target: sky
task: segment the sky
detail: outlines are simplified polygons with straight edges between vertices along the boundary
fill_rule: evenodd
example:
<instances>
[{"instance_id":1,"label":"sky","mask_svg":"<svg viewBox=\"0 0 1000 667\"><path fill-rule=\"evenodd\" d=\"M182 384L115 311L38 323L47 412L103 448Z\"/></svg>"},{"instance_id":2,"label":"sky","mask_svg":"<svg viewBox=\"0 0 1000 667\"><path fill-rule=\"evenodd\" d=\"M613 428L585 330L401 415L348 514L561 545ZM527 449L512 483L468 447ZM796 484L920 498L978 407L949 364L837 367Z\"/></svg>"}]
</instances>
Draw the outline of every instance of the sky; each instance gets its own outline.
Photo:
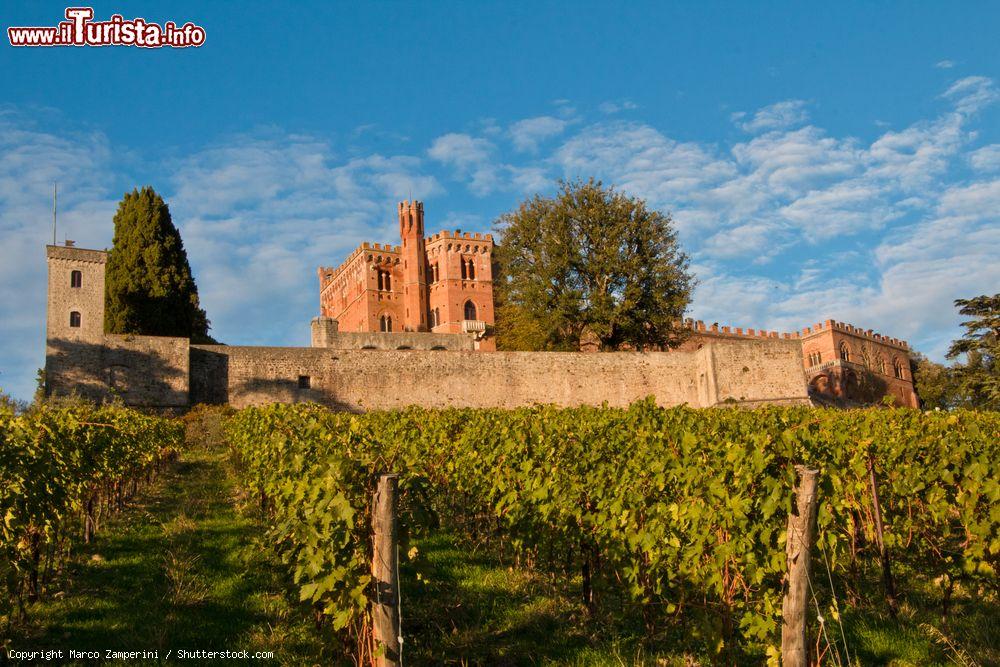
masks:
<instances>
[{"instance_id":1,"label":"sky","mask_svg":"<svg viewBox=\"0 0 1000 667\"><path fill-rule=\"evenodd\" d=\"M553 193L558 180L596 178L671 214L698 283L688 315L708 322L789 332L831 318L906 340L936 361L962 332L954 299L1000 292L1000 50L995 47L1000 4L971 2L800 3L482 2L119 2L94 2L95 21L117 14L161 24L193 22L207 31L203 47L183 49L112 47L13 48L6 40L7 26L56 26L67 5L49 2L5 3L0 10L0 369L0 389L30 399L37 369L44 365L45 244L51 241L52 183L59 183L59 235L87 248L110 247L117 203L126 191L150 184L166 199L183 238L215 338L230 344L309 345L309 320L318 313L317 266L336 266L361 241L398 242L395 202L412 198L424 200L427 230L491 231L495 219L531 195Z\"/></svg>"}]
</instances>

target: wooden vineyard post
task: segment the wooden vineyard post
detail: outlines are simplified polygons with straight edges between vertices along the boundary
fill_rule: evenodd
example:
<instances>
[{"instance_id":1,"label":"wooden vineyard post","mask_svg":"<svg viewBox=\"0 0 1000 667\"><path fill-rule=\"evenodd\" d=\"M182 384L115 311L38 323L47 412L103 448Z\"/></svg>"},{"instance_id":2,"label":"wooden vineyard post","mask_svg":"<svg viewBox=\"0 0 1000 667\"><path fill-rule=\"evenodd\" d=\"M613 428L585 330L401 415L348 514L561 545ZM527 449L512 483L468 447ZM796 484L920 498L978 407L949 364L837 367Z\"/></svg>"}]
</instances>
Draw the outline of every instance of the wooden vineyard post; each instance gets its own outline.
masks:
<instances>
[{"instance_id":1,"label":"wooden vineyard post","mask_svg":"<svg viewBox=\"0 0 1000 667\"><path fill-rule=\"evenodd\" d=\"M896 597L894 582L891 570L891 564L888 552L885 545L881 507L878 492L873 456L869 453L868 464L868 470L870 479L873 510L875 524L877 545L879 549L880 558L882 569L884 593L892 617L896 618L898 614L898 603Z\"/></svg>"},{"instance_id":2,"label":"wooden vineyard post","mask_svg":"<svg viewBox=\"0 0 1000 667\"><path fill-rule=\"evenodd\" d=\"M376 663L379 667L393 667L401 665L401 646L400 621L398 605L399 593L397 574L398 569L397 530L396 512L397 508L398 474L380 474L378 479L372 505L373 550L372 569L373 595L371 605L372 624L375 649L377 654Z\"/></svg>"},{"instance_id":3,"label":"wooden vineyard post","mask_svg":"<svg viewBox=\"0 0 1000 667\"><path fill-rule=\"evenodd\" d=\"M781 655L783 667L808 667L807 617L810 569L810 554L814 539L814 530L817 507L816 496L818 471L798 464L796 468L797 477L794 510L788 517L786 549L788 573L788 581L782 607L782 638Z\"/></svg>"}]
</instances>

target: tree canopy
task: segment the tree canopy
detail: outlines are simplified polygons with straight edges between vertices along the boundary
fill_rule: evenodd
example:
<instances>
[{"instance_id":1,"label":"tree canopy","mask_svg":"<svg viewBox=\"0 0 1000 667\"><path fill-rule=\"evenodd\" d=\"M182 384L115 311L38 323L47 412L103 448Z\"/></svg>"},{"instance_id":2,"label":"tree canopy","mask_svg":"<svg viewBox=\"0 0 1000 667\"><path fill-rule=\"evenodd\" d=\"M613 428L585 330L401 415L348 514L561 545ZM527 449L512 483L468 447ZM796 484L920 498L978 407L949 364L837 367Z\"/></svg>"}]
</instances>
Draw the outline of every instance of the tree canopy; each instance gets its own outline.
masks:
<instances>
[{"instance_id":1,"label":"tree canopy","mask_svg":"<svg viewBox=\"0 0 1000 667\"><path fill-rule=\"evenodd\" d=\"M957 299L954 305L959 308L959 313L970 318L961 324L966 330L963 337L953 342L947 354L948 358L954 359L964 354L966 362L956 364L953 369L956 379L970 406L1000 410L1000 293L990 296L984 295L969 299Z\"/></svg>"},{"instance_id":2,"label":"tree canopy","mask_svg":"<svg viewBox=\"0 0 1000 667\"><path fill-rule=\"evenodd\" d=\"M529 350L578 350L581 340L594 339L602 349L618 349L626 345L640 350L672 345L683 339L687 330L677 326L687 307L695 281L688 271L689 258L679 247L671 216L648 208L644 201L627 196L592 179L586 182L561 182L554 197L535 196L496 220L495 227L502 240L495 253L499 271L493 288L497 305L497 338L500 349Z\"/></svg>"},{"instance_id":3,"label":"tree canopy","mask_svg":"<svg viewBox=\"0 0 1000 667\"><path fill-rule=\"evenodd\" d=\"M114 238L106 269L106 291L105 330L109 333L188 337L197 342L214 342L208 334L210 326L205 312L200 306L198 292L179 232L173 223L167 204L150 186L125 194L114 217Z\"/></svg>"}]
</instances>

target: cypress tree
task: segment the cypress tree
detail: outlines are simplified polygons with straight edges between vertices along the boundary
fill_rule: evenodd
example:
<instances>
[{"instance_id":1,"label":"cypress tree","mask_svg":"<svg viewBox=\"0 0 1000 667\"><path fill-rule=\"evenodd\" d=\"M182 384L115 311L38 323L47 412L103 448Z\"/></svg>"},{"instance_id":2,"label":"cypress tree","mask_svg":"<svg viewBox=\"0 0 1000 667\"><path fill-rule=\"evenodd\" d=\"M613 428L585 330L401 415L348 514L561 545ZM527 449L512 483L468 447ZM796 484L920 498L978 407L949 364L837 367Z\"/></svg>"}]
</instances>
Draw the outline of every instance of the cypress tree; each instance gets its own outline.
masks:
<instances>
[{"instance_id":1,"label":"cypress tree","mask_svg":"<svg viewBox=\"0 0 1000 667\"><path fill-rule=\"evenodd\" d=\"M105 329L107 333L189 337L195 342L216 342L207 335L210 327L205 311L201 309L197 289L179 232L172 222L167 204L150 186L124 194L114 218L114 238L106 269Z\"/></svg>"}]
</instances>

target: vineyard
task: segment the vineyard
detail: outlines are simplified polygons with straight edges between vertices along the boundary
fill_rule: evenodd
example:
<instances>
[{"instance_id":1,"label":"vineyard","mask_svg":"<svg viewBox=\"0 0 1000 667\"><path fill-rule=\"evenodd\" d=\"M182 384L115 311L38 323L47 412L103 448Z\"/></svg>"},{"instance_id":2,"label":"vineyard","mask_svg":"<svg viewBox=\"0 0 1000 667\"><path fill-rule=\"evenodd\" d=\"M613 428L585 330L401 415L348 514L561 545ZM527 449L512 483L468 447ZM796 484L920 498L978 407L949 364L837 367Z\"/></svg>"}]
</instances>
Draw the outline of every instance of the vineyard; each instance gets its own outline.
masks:
<instances>
[{"instance_id":1,"label":"vineyard","mask_svg":"<svg viewBox=\"0 0 1000 667\"><path fill-rule=\"evenodd\" d=\"M123 509L126 502L152 481L163 464L175 457L183 443L183 427L178 423L115 407L38 407L21 416L0 409L0 515L3 519L0 534L0 572L4 588L0 616L25 615L25 603L43 595L51 580L58 580L61 569L76 546L91 541L105 520Z\"/></svg>"},{"instance_id":2,"label":"vineyard","mask_svg":"<svg viewBox=\"0 0 1000 667\"><path fill-rule=\"evenodd\" d=\"M245 409L228 421L227 437L239 460L239 475L266 518L268 544L319 617L328 619L346 652L362 660L372 652L368 594L371 575L371 499L376 472L399 474L402 556L415 555L406 545L420 536L446 530L511 553L518 563L578 582L580 599L595 615L613 600L639 614L650 637L669 624L684 626L692 648L714 661L758 663L778 655L785 556L785 521L791 508L796 463L812 466L820 475L813 589L815 652L833 664L854 663L841 618L858 605L880 605L895 614L907 586L931 584L940 590L940 614L947 620L951 599L960 589L996 604L1000 533L1000 416L990 412L923 413L911 410L840 411L793 408L748 411L665 409L644 401L627 409L418 410L350 415L304 405ZM880 592L871 591L871 572L882 572ZM969 658L953 645L956 660Z\"/></svg>"},{"instance_id":3,"label":"vineyard","mask_svg":"<svg viewBox=\"0 0 1000 667\"><path fill-rule=\"evenodd\" d=\"M5 647L120 644L137 649L191 646L277 649L275 664L367 664L380 653L373 639L373 496L381 473L396 473L404 663L757 664L777 661L782 632L782 600L787 583L786 531L799 464L818 470L818 508L809 587L808 634L814 659L828 665L884 664L920 643L931 647L907 664L996 664L1000 659L996 628L1000 549L1000 414L985 412L931 412L897 409L842 411L795 408L747 410L660 408L647 400L627 409L534 407L516 410L420 410L347 414L303 404L238 410L196 410L182 420L156 418L118 407L35 407L24 413L0 412L0 499ZM899 644L882 650L876 646L884 634Z\"/></svg>"}]
</instances>

